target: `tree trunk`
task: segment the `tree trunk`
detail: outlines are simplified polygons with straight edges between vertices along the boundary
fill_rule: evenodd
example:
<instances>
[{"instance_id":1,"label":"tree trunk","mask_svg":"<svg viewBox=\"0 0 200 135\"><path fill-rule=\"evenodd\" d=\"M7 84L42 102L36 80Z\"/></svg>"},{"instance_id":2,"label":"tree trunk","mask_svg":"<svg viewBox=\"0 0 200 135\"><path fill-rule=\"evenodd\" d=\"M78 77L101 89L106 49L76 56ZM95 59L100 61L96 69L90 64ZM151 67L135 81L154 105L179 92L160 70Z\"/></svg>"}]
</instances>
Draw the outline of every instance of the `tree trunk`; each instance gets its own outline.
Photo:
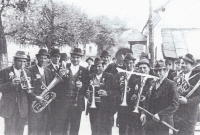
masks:
<instances>
[{"instance_id":1,"label":"tree trunk","mask_svg":"<svg viewBox=\"0 0 200 135\"><path fill-rule=\"evenodd\" d=\"M7 46L6 39L4 33L3 25L2 22L2 18L0 14L0 69L4 68L8 66L8 61Z\"/></svg>"}]
</instances>

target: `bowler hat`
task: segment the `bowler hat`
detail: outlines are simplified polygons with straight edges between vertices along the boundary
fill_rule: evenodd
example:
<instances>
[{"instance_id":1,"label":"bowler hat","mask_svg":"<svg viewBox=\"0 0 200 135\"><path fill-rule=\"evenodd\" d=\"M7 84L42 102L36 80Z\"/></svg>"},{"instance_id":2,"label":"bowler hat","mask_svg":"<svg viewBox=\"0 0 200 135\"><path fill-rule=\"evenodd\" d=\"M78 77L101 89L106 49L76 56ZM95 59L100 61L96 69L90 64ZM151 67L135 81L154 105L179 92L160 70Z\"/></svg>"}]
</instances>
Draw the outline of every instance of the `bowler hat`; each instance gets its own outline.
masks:
<instances>
[{"instance_id":1,"label":"bowler hat","mask_svg":"<svg viewBox=\"0 0 200 135\"><path fill-rule=\"evenodd\" d=\"M95 65L102 64L103 64L103 62L98 56L96 59L95 57L94 63Z\"/></svg>"},{"instance_id":2,"label":"bowler hat","mask_svg":"<svg viewBox=\"0 0 200 135\"><path fill-rule=\"evenodd\" d=\"M67 60L67 54L65 53L60 53L61 55L60 59L63 60Z\"/></svg>"},{"instance_id":3,"label":"bowler hat","mask_svg":"<svg viewBox=\"0 0 200 135\"><path fill-rule=\"evenodd\" d=\"M14 57L15 58L17 58L28 59L28 58L24 51L17 51Z\"/></svg>"},{"instance_id":4,"label":"bowler hat","mask_svg":"<svg viewBox=\"0 0 200 135\"><path fill-rule=\"evenodd\" d=\"M187 53L189 54L187 54L183 57L181 58L186 61L187 61L192 64L194 65L195 64L195 60L193 56L194 55Z\"/></svg>"},{"instance_id":5,"label":"bowler hat","mask_svg":"<svg viewBox=\"0 0 200 135\"><path fill-rule=\"evenodd\" d=\"M50 54L52 58L53 55L59 55L60 57L61 54L59 49L55 48L54 48L50 50Z\"/></svg>"},{"instance_id":6,"label":"bowler hat","mask_svg":"<svg viewBox=\"0 0 200 135\"><path fill-rule=\"evenodd\" d=\"M161 60L157 61L156 61L152 69L155 70L162 69L166 69L165 63Z\"/></svg>"},{"instance_id":7,"label":"bowler hat","mask_svg":"<svg viewBox=\"0 0 200 135\"><path fill-rule=\"evenodd\" d=\"M83 56L82 50L79 48L74 48L71 52L70 54L81 56Z\"/></svg>"},{"instance_id":8,"label":"bowler hat","mask_svg":"<svg viewBox=\"0 0 200 135\"><path fill-rule=\"evenodd\" d=\"M111 56L108 52L104 50L103 52L102 50L101 57Z\"/></svg>"},{"instance_id":9,"label":"bowler hat","mask_svg":"<svg viewBox=\"0 0 200 135\"><path fill-rule=\"evenodd\" d=\"M144 58L140 60L137 65L138 65L139 68L139 65L144 64L146 64L149 68L150 66L150 64L148 59Z\"/></svg>"},{"instance_id":10,"label":"bowler hat","mask_svg":"<svg viewBox=\"0 0 200 135\"><path fill-rule=\"evenodd\" d=\"M125 57L124 57L123 61L132 60L136 60L133 56L133 54L131 53L126 53Z\"/></svg>"},{"instance_id":11,"label":"bowler hat","mask_svg":"<svg viewBox=\"0 0 200 135\"><path fill-rule=\"evenodd\" d=\"M93 61L94 60L90 57L89 56L86 60L86 62L89 60Z\"/></svg>"},{"instance_id":12,"label":"bowler hat","mask_svg":"<svg viewBox=\"0 0 200 135\"><path fill-rule=\"evenodd\" d=\"M40 55L44 55L48 57L49 57L49 54L46 49L40 49L38 53L37 55L36 53L36 57L38 57Z\"/></svg>"}]
</instances>

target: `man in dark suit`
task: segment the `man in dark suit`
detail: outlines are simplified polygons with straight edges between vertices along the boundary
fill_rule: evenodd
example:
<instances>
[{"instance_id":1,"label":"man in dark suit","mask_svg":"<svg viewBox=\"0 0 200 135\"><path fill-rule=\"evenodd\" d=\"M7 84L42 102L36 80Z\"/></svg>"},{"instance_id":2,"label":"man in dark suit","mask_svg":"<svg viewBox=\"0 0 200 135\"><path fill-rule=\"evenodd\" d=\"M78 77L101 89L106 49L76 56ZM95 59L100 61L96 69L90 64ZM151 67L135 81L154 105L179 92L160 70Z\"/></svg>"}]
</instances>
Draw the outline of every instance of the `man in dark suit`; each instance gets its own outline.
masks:
<instances>
[{"instance_id":1,"label":"man in dark suit","mask_svg":"<svg viewBox=\"0 0 200 135\"><path fill-rule=\"evenodd\" d=\"M103 61L100 60L100 58L96 58L95 60L95 64L96 68L95 73L89 75L91 85L95 85L95 99L93 98L95 100L95 104L96 108L91 108L88 106L89 115L92 133L92 135L111 135L112 133L112 126L111 117L114 115L115 111L115 103L113 99L114 99L114 92L115 94L113 87L113 75L106 72L102 72L104 71L103 66ZM92 96L88 96L91 98L92 98Z\"/></svg>"},{"instance_id":2,"label":"man in dark suit","mask_svg":"<svg viewBox=\"0 0 200 135\"><path fill-rule=\"evenodd\" d=\"M132 122L131 120L132 116L132 112L130 106L127 106L127 104L122 104L122 102L128 103L127 102L127 95L124 99L124 94L126 94L130 92L130 89L128 83L131 76L132 75L125 72L119 72L116 74L115 81L116 85L115 86L117 90L117 94L118 110L118 118L117 118L119 125L119 135L123 135L127 134L127 135L131 134L132 130L131 126ZM132 53L127 53L124 58L123 61L126 68L124 69L127 71L134 71L135 58L134 58ZM127 83L127 88L125 91L125 80ZM124 93L125 92L127 93ZM124 100L126 101L123 101Z\"/></svg>"},{"instance_id":3,"label":"man in dark suit","mask_svg":"<svg viewBox=\"0 0 200 135\"><path fill-rule=\"evenodd\" d=\"M140 106L146 109L147 107L146 102L147 102L146 98L147 99L149 92L149 91L151 84L152 78L147 78L144 76L131 75L129 82L130 91L127 96L128 97L127 99L132 113L132 117L131 122L132 120L132 126L134 130L134 135L142 135L144 134L143 125L145 124L146 120L146 114L142 111L138 110L135 107L138 101L139 100L139 106ZM148 59L144 58L138 62L138 69L140 73L147 74L147 76L150 72L150 64ZM138 96L140 91L142 91L140 98L141 99L138 99Z\"/></svg>"},{"instance_id":4,"label":"man in dark suit","mask_svg":"<svg viewBox=\"0 0 200 135\"><path fill-rule=\"evenodd\" d=\"M61 89L55 91L57 95L53 104L54 104L53 110L53 125L51 129L52 133L52 135L61 135L65 133L66 131L66 125L70 125L68 131L70 135L78 135L80 124L80 122L82 111L86 110L85 109L85 104L84 97L88 88L89 78L88 70L85 68L79 65L80 61L81 60L83 55L81 49L79 48L74 48L70 54L71 54L71 63L67 64L66 69L66 73L63 77L64 82L63 82L65 86Z\"/></svg>"},{"instance_id":5,"label":"man in dark suit","mask_svg":"<svg viewBox=\"0 0 200 135\"><path fill-rule=\"evenodd\" d=\"M185 98L185 97L198 82L200 79L200 75L199 73L192 70L192 69L195 64L195 60L192 54L186 54L185 56L181 58L181 68L183 72L183 76L189 83L191 87L188 89L186 89L182 90L181 94L179 97L179 101L180 105L178 110L175 114L174 119L175 123L175 127L179 129L178 135L194 135L195 127L195 125L197 121L199 109L200 97L200 89L199 85L195 91L194 91L192 95L187 98Z\"/></svg>"},{"instance_id":6,"label":"man in dark suit","mask_svg":"<svg viewBox=\"0 0 200 135\"><path fill-rule=\"evenodd\" d=\"M22 135L24 131L24 127L27 121L28 111L28 102L26 94L28 93L27 89L22 88L21 81L24 75L23 76L22 70L24 70L28 77L29 82L30 80L30 72L25 68L27 60L27 56L24 51L17 51L14 57L14 62L13 66L8 67L0 71L0 91L3 95L1 101L1 108L0 113L1 117L3 117L5 121L5 129L4 134L7 135Z\"/></svg>"},{"instance_id":7,"label":"man in dark suit","mask_svg":"<svg viewBox=\"0 0 200 135\"><path fill-rule=\"evenodd\" d=\"M29 68L30 73L31 71L32 83L34 88L34 92L35 96L31 96L27 99L29 99L29 110L28 127L28 131L29 135L33 135L31 134L38 135L45 135L49 133L48 128L49 114L49 110L47 106L42 112L36 113L33 110L32 106L32 102L36 100L37 101L41 103L42 103L46 102L43 97L40 96L40 95L45 89L45 88L41 86L48 86L51 82L53 78L53 75L50 69L44 67L49 57L49 55L45 49L40 49L38 53L36 55L38 63L37 64L30 67Z\"/></svg>"},{"instance_id":8,"label":"man in dark suit","mask_svg":"<svg viewBox=\"0 0 200 135\"><path fill-rule=\"evenodd\" d=\"M153 86L151 91L147 100L148 102L148 106L147 110L154 115L152 119L152 117L147 115L146 132L147 135L168 135L173 133L173 131L158 121L162 120L173 126L173 115L176 111L177 110L179 105L178 98L179 95L178 94L176 84L170 80L166 78L166 67L163 61L157 61L154 66L153 71L154 69L155 75L160 79L153 83L156 84Z\"/></svg>"}]
</instances>

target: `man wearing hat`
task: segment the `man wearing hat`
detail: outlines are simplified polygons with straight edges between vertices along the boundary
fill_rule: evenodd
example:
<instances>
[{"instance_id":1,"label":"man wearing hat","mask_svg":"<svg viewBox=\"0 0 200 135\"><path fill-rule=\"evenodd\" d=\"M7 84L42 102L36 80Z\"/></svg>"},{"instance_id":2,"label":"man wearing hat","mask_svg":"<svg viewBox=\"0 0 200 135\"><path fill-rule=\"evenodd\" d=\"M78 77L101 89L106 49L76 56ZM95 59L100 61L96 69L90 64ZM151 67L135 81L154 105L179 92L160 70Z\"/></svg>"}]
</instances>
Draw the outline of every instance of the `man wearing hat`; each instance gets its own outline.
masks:
<instances>
[{"instance_id":1,"label":"man wearing hat","mask_svg":"<svg viewBox=\"0 0 200 135\"><path fill-rule=\"evenodd\" d=\"M118 72L116 68L117 68L117 64L115 63L110 63L111 57L111 56L108 52L104 50L103 52L102 50L101 56L100 56L103 62L104 62L103 65L105 72L110 73L114 75L116 75L117 71Z\"/></svg>"},{"instance_id":2,"label":"man wearing hat","mask_svg":"<svg viewBox=\"0 0 200 135\"><path fill-rule=\"evenodd\" d=\"M54 135L61 135L66 133L67 129L69 133L69 135L78 135L79 131L81 115L83 110L85 110L85 106L84 97L88 88L89 81L89 77L88 70L85 68L79 65L82 58L83 54L80 48L74 48L71 52L71 63L68 63L66 67L67 74L63 77L64 82L63 82L65 86L61 89L57 90L56 95L54 107L53 125L51 129L51 134ZM68 125L70 125L70 127L68 130Z\"/></svg>"},{"instance_id":3,"label":"man wearing hat","mask_svg":"<svg viewBox=\"0 0 200 135\"><path fill-rule=\"evenodd\" d=\"M138 100L139 100L139 106L140 106L146 109L146 99L149 89L151 85L152 78L145 78L145 76L131 75L129 82L130 92L127 94L128 98L127 100L131 103L129 103L130 110L132 113L132 119L131 119L133 126L132 126L134 129L135 135L140 135L144 134L143 125L144 125L146 121L146 117L145 113L139 110L137 111L135 108L137 101ZM145 74L149 74L150 72L150 64L148 59L144 58L138 62L138 71L141 73ZM139 94L140 90L142 90L142 94L140 95L140 99L138 99L138 92Z\"/></svg>"},{"instance_id":4,"label":"man wearing hat","mask_svg":"<svg viewBox=\"0 0 200 135\"><path fill-rule=\"evenodd\" d=\"M93 73L94 72L94 68L95 68L93 65L93 59L90 57L89 56L86 60L86 61L88 64L88 66L86 67L88 70L89 74Z\"/></svg>"},{"instance_id":5,"label":"man wearing hat","mask_svg":"<svg viewBox=\"0 0 200 135\"><path fill-rule=\"evenodd\" d=\"M183 71L183 75L182 75L185 79L185 80L189 82L190 88L186 89L180 93L179 100L180 105L177 111L174 116L175 126L175 127L179 129L178 135L193 135L195 130L195 125L197 121L199 109L200 97L200 88L197 83L200 79L200 75L198 72L198 71L193 70L193 68L195 64L195 60L192 54L186 54L185 56L181 58L181 70ZM197 88L192 94L192 95L187 98L184 97L192 90L192 88L197 84L198 87Z\"/></svg>"},{"instance_id":6,"label":"man wearing hat","mask_svg":"<svg viewBox=\"0 0 200 135\"><path fill-rule=\"evenodd\" d=\"M130 88L129 88L127 83L127 87L128 87L125 91L125 78L128 83L131 76L132 75L125 72L119 72L116 74L115 81L115 87L117 94L118 115L117 120L119 124L119 135L123 135L127 133L130 134L132 134L132 130L131 126L132 122L131 120L132 114L129 104L128 106L121 105L124 99L124 96L125 92L128 93L130 92ZM133 56L133 54L131 53L127 53L124 58L123 61L125 66L125 70L128 71L134 71L135 60L136 60ZM126 100L125 102L127 102ZM127 100L127 97L126 98Z\"/></svg>"},{"instance_id":7,"label":"man wearing hat","mask_svg":"<svg viewBox=\"0 0 200 135\"><path fill-rule=\"evenodd\" d=\"M174 72L173 71L169 77L170 78L172 78L170 79L174 81L175 77L178 76L182 76L182 73L184 72L182 72L180 63L181 59L177 59L175 62L176 69Z\"/></svg>"},{"instance_id":8,"label":"man wearing hat","mask_svg":"<svg viewBox=\"0 0 200 135\"><path fill-rule=\"evenodd\" d=\"M5 122L5 127L4 134L7 135L22 135L24 131L24 127L27 121L28 113L28 102L27 97L28 89L26 89L22 88L20 82L24 79L24 72L21 71L24 70L29 80L31 80L31 73L25 68L27 60L27 56L24 51L17 51L14 57L14 64L11 66L1 70L0 73L0 92L2 92L1 104L0 115L0 116L4 118Z\"/></svg>"},{"instance_id":9,"label":"man wearing hat","mask_svg":"<svg viewBox=\"0 0 200 135\"><path fill-rule=\"evenodd\" d=\"M90 82L90 85L95 85L95 98L92 97L93 93L92 92L91 86L88 94L90 95L88 95L90 103L91 103L94 98L95 100L95 108L90 108L90 105L92 104L88 104L88 109L91 127L92 133L92 135L112 135L112 123L111 118L114 114L116 109L115 110L114 93L115 93L113 87L113 75L104 71L103 65L103 61L99 58L96 58L94 64L95 62L95 72L91 74L90 74L89 78Z\"/></svg>"},{"instance_id":10,"label":"man wearing hat","mask_svg":"<svg viewBox=\"0 0 200 135\"><path fill-rule=\"evenodd\" d=\"M147 115L146 130L146 134L149 135L166 135L173 134L173 131L166 126L160 123L159 121L162 120L173 126L173 117L174 111L175 113L178 108L179 104L178 99L178 94L176 84L172 81L166 78L166 67L163 61L156 61L156 62L153 69L155 73L155 74L159 79L156 81L152 81L151 84L149 92L148 92L146 108L148 111L154 115L152 119L152 116Z\"/></svg>"},{"instance_id":11,"label":"man wearing hat","mask_svg":"<svg viewBox=\"0 0 200 135\"><path fill-rule=\"evenodd\" d=\"M29 109L28 128L28 134L30 135L34 134L35 135L44 135L48 134L49 131L48 130L49 122L48 124L49 118L49 110L47 106L43 111L39 113L35 113L33 110L32 106L32 102L36 100L40 102L45 102L45 100L40 96L41 94L45 89L42 88L43 85L47 86L50 84L54 77L50 69L49 69L45 67L46 63L49 58L49 55L46 49L40 49L38 53L36 56L38 63L28 68L31 73L33 86L34 88L34 92L35 96L31 96L27 99L29 99Z\"/></svg>"}]
</instances>

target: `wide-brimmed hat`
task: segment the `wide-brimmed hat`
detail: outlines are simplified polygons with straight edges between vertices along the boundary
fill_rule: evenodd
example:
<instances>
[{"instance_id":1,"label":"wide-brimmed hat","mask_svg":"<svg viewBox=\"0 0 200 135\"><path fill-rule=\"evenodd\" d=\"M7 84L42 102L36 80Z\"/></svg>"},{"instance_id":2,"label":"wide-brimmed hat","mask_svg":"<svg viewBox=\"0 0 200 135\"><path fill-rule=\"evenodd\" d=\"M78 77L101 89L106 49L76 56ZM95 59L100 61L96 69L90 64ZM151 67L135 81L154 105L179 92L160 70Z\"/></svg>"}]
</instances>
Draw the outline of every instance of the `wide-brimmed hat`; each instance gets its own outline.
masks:
<instances>
[{"instance_id":1,"label":"wide-brimmed hat","mask_svg":"<svg viewBox=\"0 0 200 135\"><path fill-rule=\"evenodd\" d=\"M124 57L123 61L132 60L136 60L133 56L133 54L131 53L126 53L125 57Z\"/></svg>"},{"instance_id":2,"label":"wide-brimmed hat","mask_svg":"<svg viewBox=\"0 0 200 135\"><path fill-rule=\"evenodd\" d=\"M36 54L36 58L37 57L40 55L44 55L48 57L49 57L49 54L46 49L40 49L38 52L38 54Z\"/></svg>"},{"instance_id":3,"label":"wide-brimmed hat","mask_svg":"<svg viewBox=\"0 0 200 135\"><path fill-rule=\"evenodd\" d=\"M102 64L103 64L103 62L98 56L96 59L95 57L94 63L95 65Z\"/></svg>"},{"instance_id":4,"label":"wide-brimmed hat","mask_svg":"<svg viewBox=\"0 0 200 135\"><path fill-rule=\"evenodd\" d=\"M71 54L81 56L83 56L82 50L79 48L75 48L69 53Z\"/></svg>"},{"instance_id":5,"label":"wide-brimmed hat","mask_svg":"<svg viewBox=\"0 0 200 135\"><path fill-rule=\"evenodd\" d=\"M144 64L146 64L149 68L150 66L150 64L148 59L144 58L140 60L137 65L139 68L139 65Z\"/></svg>"},{"instance_id":6,"label":"wide-brimmed hat","mask_svg":"<svg viewBox=\"0 0 200 135\"><path fill-rule=\"evenodd\" d=\"M25 52L23 51L17 51L15 55L15 56L12 57L17 58L28 59L28 58Z\"/></svg>"},{"instance_id":7,"label":"wide-brimmed hat","mask_svg":"<svg viewBox=\"0 0 200 135\"><path fill-rule=\"evenodd\" d=\"M104 50L104 52L103 50L100 57L104 57L111 56L108 52Z\"/></svg>"},{"instance_id":8,"label":"wide-brimmed hat","mask_svg":"<svg viewBox=\"0 0 200 135\"><path fill-rule=\"evenodd\" d=\"M67 54L65 53L60 53L61 57L60 58L61 60L65 60L66 62L67 58Z\"/></svg>"},{"instance_id":9,"label":"wide-brimmed hat","mask_svg":"<svg viewBox=\"0 0 200 135\"><path fill-rule=\"evenodd\" d=\"M60 50L56 48L54 48L50 50L50 55L51 57L55 55L61 56Z\"/></svg>"},{"instance_id":10,"label":"wide-brimmed hat","mask_svg":"<svg viewBox=\"0 0 200 135\"><path fill-rule=\"evenodd\" d=\"M189 62L190 63L194 65L196 62L193 56L194 55L187 53L189 54L187 54L184 56L180 58L182 59Z\"/></svg>"},{"instance_id":11,"label":"wide-brimmed hat","mask_svg":"<svg viewBox=\"0 0 200 135\"><path fill-rule=\"evenodd\" d=\"M89 56L86 60L86 62L89 60L93 61L94 60L90 57Z\"/></svg>"},{"instance_id":12,"label":"wide-brimmed hat","mask_svg":"<svg viewBox=\"0 0 200 135\"><path fill-rule=\"evenodd\" d=\"M155 70L162 69L166 69L166 67L165 63L161 60L157 61L156 61L152 69Z\"/></svg>"}]
</instances>

